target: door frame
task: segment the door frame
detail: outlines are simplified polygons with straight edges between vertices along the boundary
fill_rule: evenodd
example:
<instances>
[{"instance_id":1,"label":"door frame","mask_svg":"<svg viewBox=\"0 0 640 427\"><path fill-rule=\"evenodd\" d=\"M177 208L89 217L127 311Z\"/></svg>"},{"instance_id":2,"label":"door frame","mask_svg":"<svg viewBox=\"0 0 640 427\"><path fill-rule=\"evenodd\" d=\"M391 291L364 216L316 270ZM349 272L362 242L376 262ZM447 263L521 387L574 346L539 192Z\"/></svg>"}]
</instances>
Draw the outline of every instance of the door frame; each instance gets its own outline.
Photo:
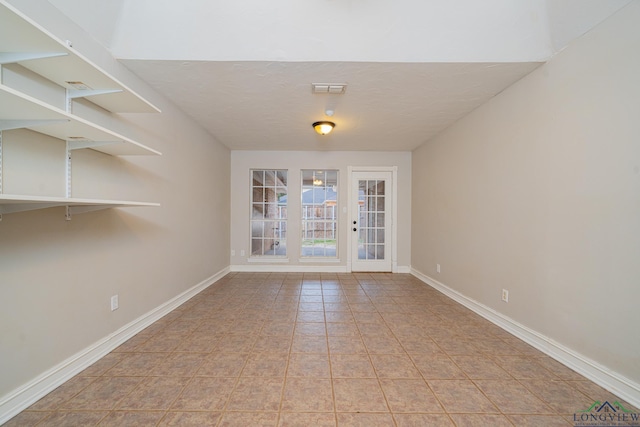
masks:
<instances>
[{"instance_id":1,"label":"door frame","mask_svg":"<svg viewBox=\"0 0 640 427\"><path fill-rule=\"evenodd\" d=\"M362 166L348 166L348 206L347 210L348 220L345 229L351 231L351 224L356 214L354 207L355 202L351 191L353 183L353 172L391 172L391 215L391 222L390 226L391 232L390 240L391 250L391 273L397 273L397 217L397 166L374 166L370 167ZM347 261L346 266L347 272L352 272L352 244L353 239L350 232L349 231L347 240Z\"/></svg>"}]
</instances>

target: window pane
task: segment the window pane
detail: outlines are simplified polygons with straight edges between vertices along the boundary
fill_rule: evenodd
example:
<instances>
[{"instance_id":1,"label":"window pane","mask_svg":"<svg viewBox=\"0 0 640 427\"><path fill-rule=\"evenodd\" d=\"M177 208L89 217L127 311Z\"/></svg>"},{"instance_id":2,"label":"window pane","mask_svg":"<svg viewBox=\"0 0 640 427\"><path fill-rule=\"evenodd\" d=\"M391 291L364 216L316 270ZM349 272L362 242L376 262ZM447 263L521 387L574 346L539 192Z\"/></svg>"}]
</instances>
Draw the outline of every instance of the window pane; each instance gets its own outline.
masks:
<instances>
[{"instance_id":1,"label":"window pane","mask_svg":"<svg viewBox=\"0 0 640 427\"><path fill-rule=\"evenodd\" d=\"M264 182L264 171L253 171L252 175L253 185L256 186L262 186Z\"/></svg>"},{"instance_id":2,"label":"window pane","mask_svg":"<svg viewBox=\"0 0 640 427\"><path fill-rule=\"evenodd\" d=\"M252 201L255 202L260 202L264 201L264 189L260 187L254 187L252 191Z\"/></svg>"},{"instance_id":3,"label":"window pane","mask_svg":"<svg viewBox=\"0 0 640 427\"><path fill-rule=\"evenodd\" d=\"M262 222L254 221L256 222L252 222L251 235L252 238L259 238L263 237L263 231L264 225Z\"/></svg>"},{"instance_id":4,"label":"window pane","mask_svg":"<svg viewBox=\"0 0 640 427\"><path fill-rule=\"evenodd\" d=\"M260 219L264 218L264 205L259 203L254 203L252 206L252 219Z\"/></svg>"},{"instance_id":5,"label":"window pane","mask_svg":"<svg viewBox=\"0 0 640 427\"><path fill-rule=\"evenodd\" d=\"M285 187L287 187L287 171L277 171L277 185Z\"/></svg>"},{"instance_id":6,"label":"window pane","mask_svg":"<svg viewBox=\"0 0 640 427\"><path fill-rule=\"evenodd\" d=\"M263 254L262 247L262 239L252 239L252 246L251 255L261 255Z\"/></svg>"},{"instance_id":7,"label":"window pane","mask_svg":"<svg viewBox=\"0 0 640 427\"><path fill-rule=\"evenodd\" d=\"M302 182L302 186L312 186L313 184L313 172L315 171L307 170L302 170L301 172Z\"/></svg>"},{"instance_id":8,"label":"window pane","mask_svg":"<svg viewBox=\"0 0 640 427\"><path fill-rule=\"evenodd\" d=\"M275 187L276 183L276 171L265 171L265 181L264 185L267 186L271 187Z\"/></svg>"}]
</instances>

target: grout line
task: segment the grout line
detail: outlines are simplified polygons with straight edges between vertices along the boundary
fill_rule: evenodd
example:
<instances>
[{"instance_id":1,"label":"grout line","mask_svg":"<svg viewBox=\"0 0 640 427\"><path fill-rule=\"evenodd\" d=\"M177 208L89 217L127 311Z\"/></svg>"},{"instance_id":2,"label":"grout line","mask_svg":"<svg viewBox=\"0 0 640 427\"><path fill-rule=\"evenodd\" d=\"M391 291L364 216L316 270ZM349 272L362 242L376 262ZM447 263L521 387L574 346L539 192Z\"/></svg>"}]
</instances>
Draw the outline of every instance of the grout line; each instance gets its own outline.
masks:
<instances>
[{"instance_id":1,"label":"grout line","mask_svg":"<svg viewBox=\"0 0 640 427\"><path fill-rule=\"evenodd\" d=\"M331 359L331 350L329 342L329 336L325 306L325 296L323 291L322 297L324 325L325 331L325 335L327 346L327 361L329 369L329 379L331 388L333 408L333 413L336 426L338 425L338 416L334 383L333 378L333 369ZM322 285L321 288L322 291Z\"/></svg>"},{"instance_id":2,"label":"grout line","mask_svg":"<svg viewBox=\"0 0 640 427\"><path fill-rule=\"evenodd\" d=\"M278 413L276 423L276 425L280 425L280 421L282 414L282 408L284 401L285 391L287 384L289 365L291 357L293 346L293 342L295 331L295 324L297 320L298 312L298 308L296 308L296 314L293 320L293 327L290 333L290 338L289 349L285 368L284 377L282 388L280 396L280 400L278 408ZM300 300L299 295L297 303L299 306ZM283 285L279 288L282 289Z\"/></svg>"}]
</instances>

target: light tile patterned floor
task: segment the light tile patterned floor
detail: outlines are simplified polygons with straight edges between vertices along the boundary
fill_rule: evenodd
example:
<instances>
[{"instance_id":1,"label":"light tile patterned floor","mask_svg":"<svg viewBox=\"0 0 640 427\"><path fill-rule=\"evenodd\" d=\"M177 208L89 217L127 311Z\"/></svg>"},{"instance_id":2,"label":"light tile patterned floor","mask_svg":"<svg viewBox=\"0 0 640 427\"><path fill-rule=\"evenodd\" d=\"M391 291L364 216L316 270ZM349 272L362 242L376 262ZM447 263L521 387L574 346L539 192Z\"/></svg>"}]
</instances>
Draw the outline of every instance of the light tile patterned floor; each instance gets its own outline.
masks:
<instances>
[{"instance_id":1,"label":"light tile patterned floor","mask_svg":"<svg viewBox=\"0 0 640 427\"><path fill-rule=\"evenodd\" d=\"M574 413L589 407L595 401L621 400L407 274L302 274L236 273L230 274L142 332L14 418L6 426L282 426L571 426Z\"/></svg>"}]
</instances>

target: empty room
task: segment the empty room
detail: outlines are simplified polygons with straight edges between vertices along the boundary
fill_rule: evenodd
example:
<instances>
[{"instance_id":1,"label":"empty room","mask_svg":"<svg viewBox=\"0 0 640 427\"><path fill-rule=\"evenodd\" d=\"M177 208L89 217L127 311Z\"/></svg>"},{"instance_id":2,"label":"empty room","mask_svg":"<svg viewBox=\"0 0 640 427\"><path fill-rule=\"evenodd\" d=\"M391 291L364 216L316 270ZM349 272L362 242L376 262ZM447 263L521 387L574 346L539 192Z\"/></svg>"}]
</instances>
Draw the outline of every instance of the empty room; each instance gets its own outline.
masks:
<instances>
[{"instance_id":1,"label":"empty room","mask_svg":"<svg viewBox=\"0 0 640 427\"><path fill-rule=\"evenodd\" d=\"M640 83L640 0L425 1L295 0L260 1L0 0L0 426L640 426Z\"/></svg>"}]
</instances>

